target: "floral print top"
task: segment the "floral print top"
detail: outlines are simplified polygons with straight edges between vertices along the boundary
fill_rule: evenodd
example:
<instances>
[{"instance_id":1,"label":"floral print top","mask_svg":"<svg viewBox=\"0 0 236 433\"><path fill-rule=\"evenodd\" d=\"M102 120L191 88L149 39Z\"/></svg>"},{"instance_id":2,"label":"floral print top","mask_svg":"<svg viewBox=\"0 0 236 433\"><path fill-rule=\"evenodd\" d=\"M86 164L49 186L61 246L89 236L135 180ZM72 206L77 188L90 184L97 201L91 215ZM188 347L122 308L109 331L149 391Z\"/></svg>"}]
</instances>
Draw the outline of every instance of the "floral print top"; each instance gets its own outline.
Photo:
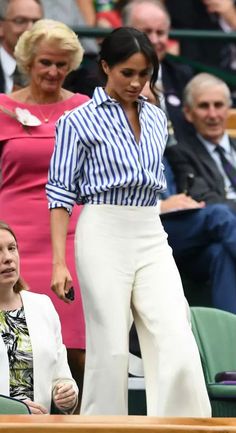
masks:
<instances>
[{"instance_id":1,"label":"floral print top","mask_svg":"<svg viewBox=\"0 0 236 433\"><path fill-rule=\"evenodd\" d=\"M10 370L10 396L20 399L31 399L33 402L33 356L31 343L23 306L21 308L9 311L0 311L0 333L7 348Z\"/></svg>"}]
</instances>

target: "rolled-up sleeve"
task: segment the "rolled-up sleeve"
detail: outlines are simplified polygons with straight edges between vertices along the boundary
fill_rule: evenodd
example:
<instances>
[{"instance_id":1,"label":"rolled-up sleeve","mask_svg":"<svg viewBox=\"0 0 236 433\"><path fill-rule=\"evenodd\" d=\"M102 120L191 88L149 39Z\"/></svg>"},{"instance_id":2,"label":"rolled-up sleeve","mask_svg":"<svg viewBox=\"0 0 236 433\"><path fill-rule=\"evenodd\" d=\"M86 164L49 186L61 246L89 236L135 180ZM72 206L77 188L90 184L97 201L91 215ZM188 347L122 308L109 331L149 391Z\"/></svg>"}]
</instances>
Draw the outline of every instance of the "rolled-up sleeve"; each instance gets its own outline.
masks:
<instances>
[{"instance_id":1,"label":"rolled-up sleeve","mask_svg":"<svg viewBox=\"0 0 236 433\"><path fill-rule=\"evenodd\" d=\"M69 116L64 116L58 120L56 128L56 140L54 149L50 163L48 177L48 181L46 185L46 193L49 204L49 209L61 207L65 208L71 214L75 202L79 202L79 198L80 194L79 189L79 180L80 170L84 160L85 154L83 146L79 144L79 137L76 129L70 121Z\"/></svg>"}]
</instances>

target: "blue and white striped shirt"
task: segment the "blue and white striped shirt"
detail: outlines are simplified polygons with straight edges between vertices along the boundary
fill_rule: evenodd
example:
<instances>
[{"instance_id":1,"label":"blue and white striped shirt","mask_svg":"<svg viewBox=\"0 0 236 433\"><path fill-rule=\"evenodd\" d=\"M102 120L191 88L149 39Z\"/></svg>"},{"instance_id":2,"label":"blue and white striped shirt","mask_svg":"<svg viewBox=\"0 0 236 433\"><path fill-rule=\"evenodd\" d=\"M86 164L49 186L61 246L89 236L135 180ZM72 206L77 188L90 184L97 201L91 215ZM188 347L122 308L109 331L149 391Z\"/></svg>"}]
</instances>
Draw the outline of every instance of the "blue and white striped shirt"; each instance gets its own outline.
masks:
<instances>
[{"instance_id":1,"label":"blue and white striped shirt","mask_svg":"<svg viewBox=\"0 0 236 433\"><path fill-rule=\"evenodd\" d=\"M48 181L46 188L47 195L49 202L49 208L64 207L71 213L74 203L107 204L139 206L155 206L158 200L159 192L166 188L166 183L163 171L162 158L167 138L166 115L157 107L147 102L144 97L139 97L137 102L141 129L140 142L137 143L131 126L123 109L119 103L107 95L103 88L97 87L92 99L60 118L57 125L55 146L50 165Z\"/></svg>"}]
</instances>

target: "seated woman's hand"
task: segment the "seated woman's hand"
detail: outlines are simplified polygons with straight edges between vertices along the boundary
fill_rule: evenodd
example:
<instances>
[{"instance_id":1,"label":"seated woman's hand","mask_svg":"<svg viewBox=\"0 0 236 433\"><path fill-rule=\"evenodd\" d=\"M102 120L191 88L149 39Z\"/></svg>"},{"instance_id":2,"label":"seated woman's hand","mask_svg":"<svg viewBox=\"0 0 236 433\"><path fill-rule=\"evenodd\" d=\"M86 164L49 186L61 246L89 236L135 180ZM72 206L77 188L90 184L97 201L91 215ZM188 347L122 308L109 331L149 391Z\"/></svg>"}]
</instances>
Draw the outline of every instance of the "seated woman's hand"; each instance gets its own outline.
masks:
<instances>
[{"instance_id":1,"label":"seated woman's hand","mask_svg":"<svg viewBox=\"0 0 236 433\"><path fill-rule=\"evenodd\" d=\"M26 403L30 410L32 414L48 414L48 410L43 406L31 400L26 399L26 400L23 401Z\"/></svg>"},{"instance_id":2,"label":"seated woman's hand","mask_svg":"<svg viewBox=\"0 0 236 433\"><path fill-rule=\"evenodd\" d=\"M56 385L53 392L53 400L58 409L63 410L61 411L66 411L70 409L74 408L77 402L77 393L74 388L72 384L65 383L65 384L61 383Z\"/></svg>"}]
</instances>

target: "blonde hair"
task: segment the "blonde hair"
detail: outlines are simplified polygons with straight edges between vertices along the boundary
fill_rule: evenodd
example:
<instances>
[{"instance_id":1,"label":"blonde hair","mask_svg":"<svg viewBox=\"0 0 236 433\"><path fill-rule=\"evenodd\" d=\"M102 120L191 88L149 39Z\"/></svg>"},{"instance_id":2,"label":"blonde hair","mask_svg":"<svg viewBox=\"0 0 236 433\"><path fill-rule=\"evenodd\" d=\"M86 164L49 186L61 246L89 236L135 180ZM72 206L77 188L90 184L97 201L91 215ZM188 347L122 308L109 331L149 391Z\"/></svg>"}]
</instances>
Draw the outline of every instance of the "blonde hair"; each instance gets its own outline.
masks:
<instances>
[{"instance_id":1,"label":"blonde hair","mask_svg":"<svg viewBox=\"0 0 236 433\"><path fill-rule=\"evenodd\" d=\"M18 293L23 290L28 290L28 288L26 284L22 278L20 277L19 277L14 286L13 289L15 293ZM8 232L12 235L15 240L17 248L18 250L18 245L15 233L14 232L8 224L3 221L0 221L0 230L4 230Z\"/></svg>"},{"instance_id":2,"label":"blonde hair","mask_svg":"<svg viewBox=\"0 0 236 433\"><path fill-rule=\"evenodd\" d=\"M78 68L82 61L84 50L76 34L68 26L61 22L49 19L41 19L34 24L30 30L26 30L20 37L15 47L14 53L19 69L28 76L30 67L37 52L38 44L42 41L49 43L56 43L59 49L67 51L70 56L69 72Z\"/></svg>"},{"instance_id":3,"label":"blonde hair","mask_svg":"<svg viewBox=\"0 0 236 433\"><path fill-rule=\"evenodd\" d=\"M224 92L225 98L229 107L232 103L231 98L230 91L227 85L224 81L217 77L208 73L203 72L196 75L189 81L184 90L183 97L183 105L188 107L193 108L194 102L194 95L195 95L204 90L214 87L221 87Z\"/></svg>"}]
</instances>

